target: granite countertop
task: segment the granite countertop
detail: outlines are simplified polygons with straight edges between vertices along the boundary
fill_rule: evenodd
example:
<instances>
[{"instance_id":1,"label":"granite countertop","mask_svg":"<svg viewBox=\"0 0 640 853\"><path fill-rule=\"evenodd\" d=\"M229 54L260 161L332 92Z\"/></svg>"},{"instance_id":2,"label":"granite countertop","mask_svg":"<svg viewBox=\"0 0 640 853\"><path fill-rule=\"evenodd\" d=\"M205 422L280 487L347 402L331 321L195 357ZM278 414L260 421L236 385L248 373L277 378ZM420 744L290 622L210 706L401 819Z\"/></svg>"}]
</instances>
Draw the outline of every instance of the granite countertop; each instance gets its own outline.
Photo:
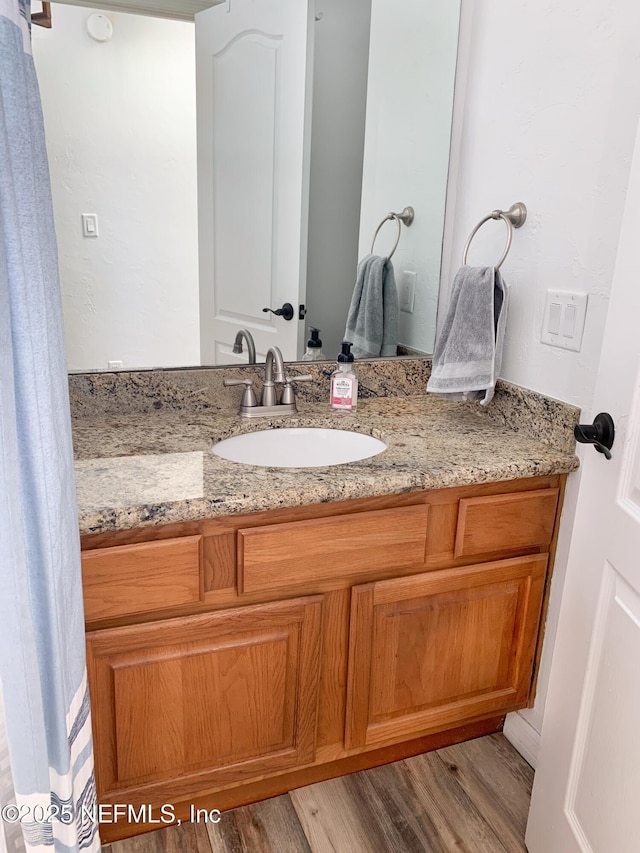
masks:
<instances>
[{"instance_id":1,"label":"granite countertop","mask_svg":"<svg viewBox=\"0 0 640 853\"><path fill-rule=\"evenodd\" d=\"M489 414L477 405L449 402L427 394L392 398L382 397L360 400L356 413L335 413L324 403L302 401L298 417L247 420L217 411L132 413L73 419L80 533L88 534L317 503L570 472L579 466L569 431L577 410L570 410L567 420L550 440L547 426L529 422L520 432L517 405L525 409L520 394L511 392L514 403L507 418ZM329 426L372 434L388 443L387 450L375 457L344 465L305 469L257 467L226 461L211 453L212 444L231 435L268 427Z\"/></svg>"}]
</instances>

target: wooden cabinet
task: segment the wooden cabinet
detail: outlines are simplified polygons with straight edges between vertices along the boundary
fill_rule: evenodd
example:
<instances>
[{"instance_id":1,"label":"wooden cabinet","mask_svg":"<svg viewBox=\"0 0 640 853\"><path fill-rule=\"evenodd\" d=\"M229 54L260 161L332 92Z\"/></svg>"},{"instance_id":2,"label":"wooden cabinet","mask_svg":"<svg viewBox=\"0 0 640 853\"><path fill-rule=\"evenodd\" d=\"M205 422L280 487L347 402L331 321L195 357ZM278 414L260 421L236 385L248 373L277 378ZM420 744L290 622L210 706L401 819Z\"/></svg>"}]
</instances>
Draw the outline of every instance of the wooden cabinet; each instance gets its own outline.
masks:
<instances>
[{"instance_id":1,"label":"wooden cabinet","mask_svg":"<svg viewBox=\"0 0 640 853\"><path fill-rule=\"evenodd\" d=\"M88 636L88 660L96 750L96 771L102 802L170 802L175 795L194 794L202 787L236 782L270 771L292 768L314 761L321 643L321 595L299 599L143 625L94 632Z\"/></svg>"},{"instance_id":2,"label":"wooden cabinet","mask_svg":"<svg viewBox=\"0 0 640 853\"><path fill-rule=\"evenodd\" d=\"M288 509L84 538L83 552L88 658L99 798L102 803L175 804L177 817L187 818L190 802L222 809L497 729L505 712L526 706L531 700L534 668L564 478L552 476ZM104 842L144 830L142 825L102 828Z\"/></svg>"},{"instance_id":3,"label":"wooden cabinet","mask_svg":"<svg viewBox=\"0 0 640 853\"><path fill-rule=\"evenodd\" d=\"M346 735L346 747L364 747L406 739L453 726L461 721L518 706L527 700L547 559L544 554L378 582L355 587L352 592Z\"/></svg>"}]
</instances>

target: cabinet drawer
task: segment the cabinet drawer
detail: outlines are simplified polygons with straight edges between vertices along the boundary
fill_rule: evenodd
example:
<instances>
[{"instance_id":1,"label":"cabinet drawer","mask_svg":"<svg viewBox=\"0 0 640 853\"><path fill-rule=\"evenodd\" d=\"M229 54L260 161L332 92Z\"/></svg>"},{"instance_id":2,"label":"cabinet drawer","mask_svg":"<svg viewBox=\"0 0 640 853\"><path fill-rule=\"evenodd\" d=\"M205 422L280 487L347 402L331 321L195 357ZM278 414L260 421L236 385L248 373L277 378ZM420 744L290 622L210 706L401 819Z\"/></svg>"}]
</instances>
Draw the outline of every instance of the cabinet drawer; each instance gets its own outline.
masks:
<instances>
[{"instance_id":1,"label":"cabinet drawer","mask_svg":"<svg viewBox=\"0 0 640 853\"><path fill-rule=\"evenodd\" d=\"M524 492L464 499L460 501L454 553L456 558L534 547L547 548L551 542L559 493L557 487Z\"/></svg>"},{"instance_id":2,"label":"cabinet drawer","mask_svg":"<svg viewBox=\"0 0 640 853\"><path fill-rule=\"evenodd\" d=\"M153 542L99 549L82 552L82 572L85 608L85 617L87 622L162 609L199 602L202 597L202 590L200 566L201 558L201 535Z\"/></svg>"},{"instance_id":3,"label":"cabinet drawer","mask_svg":"<svg viewBox=\"0 0 640 853\"><path fill-rule=\"evenodd\" d=\"M255 593L323 581L329 581L352 577L367 571L424 564L427 532L428 505L420 505L358 513L349 515L238 530L239 588L240 593Z\"/></svg>"}]
</instances>

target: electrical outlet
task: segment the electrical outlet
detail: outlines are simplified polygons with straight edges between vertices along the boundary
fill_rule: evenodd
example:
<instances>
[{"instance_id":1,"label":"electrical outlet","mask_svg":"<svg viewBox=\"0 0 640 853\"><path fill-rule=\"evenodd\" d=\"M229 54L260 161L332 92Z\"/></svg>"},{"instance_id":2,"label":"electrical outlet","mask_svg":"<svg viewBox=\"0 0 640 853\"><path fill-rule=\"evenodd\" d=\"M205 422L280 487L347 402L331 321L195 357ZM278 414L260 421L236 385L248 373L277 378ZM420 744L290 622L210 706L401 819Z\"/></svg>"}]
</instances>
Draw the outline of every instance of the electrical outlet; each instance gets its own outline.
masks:
<instances>
[{"instance_id":1,"label":"electrical outlet","mask_svg":"<svg viewBox=\"0 0 640 853\"><path fill-rule=\"evenodd\" d=\"M580 351L581 347L587 308L588 294L575 292L549 290L547 293L541 338L542 343L573 351Z\"/></svg>"},{"instance_id":2,"label":"electrical outlet","mask_svg":"<svg viewBox=\"0 0 640 853\"><path fill-rule=\"evenodd\" d=\"M119 370L123 369L123 360L110 360L107 364L107 370L111 371L114 370Z\"/></svg>"},{"instance_id":3,"label":"electrical outlet","mask_svg":"<svg viewBox=\"0 0 640 853\"><path fill-rule=\"evenodd\" d=\"M400 294L400 310L409 313L414 313L416 279L417 275L416 271L403 270Z\"/></svg>"}]
</instances>

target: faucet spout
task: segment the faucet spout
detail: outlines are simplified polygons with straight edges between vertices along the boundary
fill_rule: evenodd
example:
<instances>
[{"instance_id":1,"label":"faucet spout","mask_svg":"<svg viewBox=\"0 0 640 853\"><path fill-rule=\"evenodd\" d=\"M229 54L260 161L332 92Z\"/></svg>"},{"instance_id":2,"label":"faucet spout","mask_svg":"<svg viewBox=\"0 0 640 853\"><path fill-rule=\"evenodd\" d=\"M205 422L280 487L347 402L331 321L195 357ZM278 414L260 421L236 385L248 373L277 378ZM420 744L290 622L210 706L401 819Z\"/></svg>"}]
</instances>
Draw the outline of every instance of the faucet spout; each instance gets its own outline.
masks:
<instances>
[{"instance_id":1,"label":"faucet spout","mask_svg":"<svg viewBox=\"0 0 640 853\"><path fill-rule=\"evenodd\" d=\"M275 383L286 383L286 378L282 353L278 347L274 346L268 349L265 362L265 379L263 384L261 406L273 406L277 404L277 397L275 387Z\"/></svg>"},{"instance_id":2,"label":"faucet spout","mask_svg":"<svg viewBox=\"0 0 640 853\"><path fill-rule=\"evenodd\" d=\"M282 383L286 381L285 374L283 357L281 351L277 346L272 346L267 352L265 364L265 382L278 382Z\"/></svg>"},{"instance_id":3,"label":"faucet spout","mask_svg":"<svg viewBox=\"0 0 640 853\"><path fill-rule=\"evenodd\" d=\"M243 351L242 339L244 338L247 344L248 362L250 364L256 364L256 352L254 340L249 330L245 329L242 329L237 332L232 351L235 353L242 353Z\"/></svg>"}]
</instances>

